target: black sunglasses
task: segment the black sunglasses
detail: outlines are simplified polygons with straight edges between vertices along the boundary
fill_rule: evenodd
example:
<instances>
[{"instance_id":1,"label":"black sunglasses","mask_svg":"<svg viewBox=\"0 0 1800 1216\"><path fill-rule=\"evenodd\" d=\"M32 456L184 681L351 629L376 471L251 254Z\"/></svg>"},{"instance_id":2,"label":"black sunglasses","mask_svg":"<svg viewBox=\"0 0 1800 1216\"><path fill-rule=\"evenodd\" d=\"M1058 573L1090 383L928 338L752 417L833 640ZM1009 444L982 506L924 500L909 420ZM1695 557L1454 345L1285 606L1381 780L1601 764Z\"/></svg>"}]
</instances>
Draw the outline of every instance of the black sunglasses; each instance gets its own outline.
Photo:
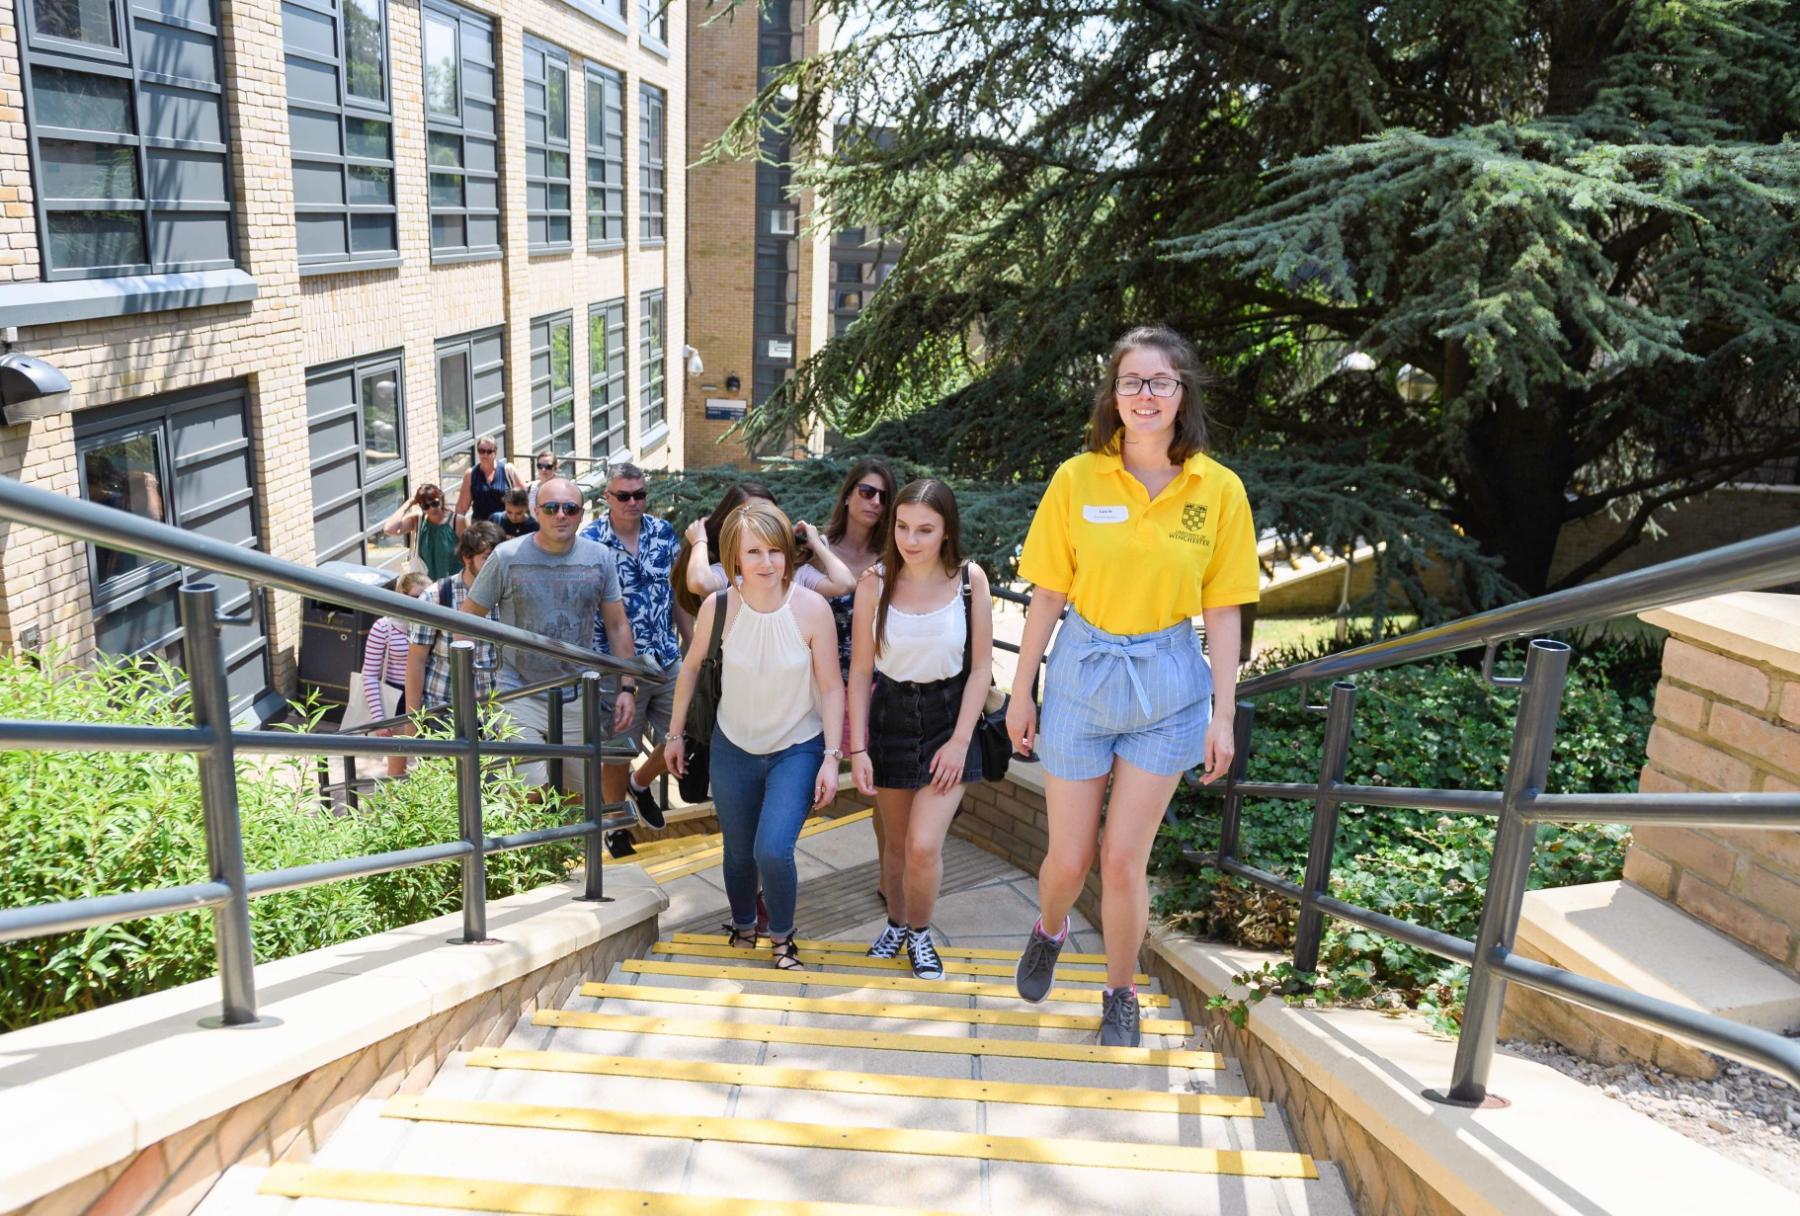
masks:
<instances>
[{"instance_id":1,"label":"black sunglasses","mask_svg":"<svg viewBox=\"0 0 1800 1216\"><path fill-rule=\"evenodd\" d=\"M854 487L855 492L863 499L878 502L884 502L888 492L882 488L858 482Z\"/></svg>"},{"instance_id":2,"label":"black sunglasses","mask_svg":"<svg viewBox=\"0 0 1800 1216\"><path fill-rule=\"evenodd\" d=\"M620 502L643 501L647 499L648 493L646 488L633 491L606 491L610 496Z\"/></svg>"},{"instance_id":3,"label":"black sunglasses","mask_svg":"<svg viewBox=\"0 0 1800 1216\"><path fill-rule=\"evenodd\" d=\"M582 504L569 502L544 502L538 504L539 512L553 516L560 513L565 516L579 516L583 510Z\"/></svg>"},{"instance_id":4,"label":"black sunglasses","mask_svg":"<svg viewBox=\"0 0 1800 1216\"><path fill-rule=\"evenodd\" d=\"M538 462L536 467L540 470L552 470L557 466L553 460L549 462Z\"/></svg>"}]
</instances>

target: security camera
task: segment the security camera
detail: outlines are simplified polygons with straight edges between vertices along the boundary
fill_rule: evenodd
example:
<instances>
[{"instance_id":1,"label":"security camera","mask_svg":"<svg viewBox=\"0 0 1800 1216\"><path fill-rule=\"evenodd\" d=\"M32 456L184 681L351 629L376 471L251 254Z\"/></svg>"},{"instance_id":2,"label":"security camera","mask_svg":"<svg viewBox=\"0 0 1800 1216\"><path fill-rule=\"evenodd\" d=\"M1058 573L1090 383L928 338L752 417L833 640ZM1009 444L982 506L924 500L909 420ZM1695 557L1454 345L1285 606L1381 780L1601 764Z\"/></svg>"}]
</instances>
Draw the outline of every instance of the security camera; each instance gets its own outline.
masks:
<instances>
[{"instance_id":1,"label":"security camera","mask_svg":"<svg viewBox=\"0 0 1800 1216\"><path fill-rule=\"evenodd\" d=\"M70 409L71 383L61 370L44 360L17 353L0 354L0 400L6 425L17 425L53 416Z\"/></svg>"},{"instance_id":2,"label":"security camera","mask_svg":"<svg viewBox=\"0 0 1800 1216\"><path fill-rule=\"evenodd\" d=\"M699 350L691 345L684 345L682 353L686 361L686 369L688 374L692 376L700 376L704 371L704 365Z\"/></svg>"}]
</instances>

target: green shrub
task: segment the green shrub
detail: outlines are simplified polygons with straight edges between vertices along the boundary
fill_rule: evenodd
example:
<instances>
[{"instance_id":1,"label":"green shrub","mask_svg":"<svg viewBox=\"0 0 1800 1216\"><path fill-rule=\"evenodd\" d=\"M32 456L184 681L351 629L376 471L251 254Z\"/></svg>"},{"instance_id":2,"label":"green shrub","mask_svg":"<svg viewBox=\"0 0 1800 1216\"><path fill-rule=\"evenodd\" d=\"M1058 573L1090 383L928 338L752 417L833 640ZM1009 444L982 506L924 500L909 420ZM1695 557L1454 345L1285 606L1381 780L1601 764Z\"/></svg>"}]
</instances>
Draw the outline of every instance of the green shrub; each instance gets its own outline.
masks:
<instances>
[{"instance_id":1,"label":"green shrub","mask_svg":"<svg viewBox=\"0 0 1800 1216\"><path fill-rule=\"evenodd\" d=\"M1475 668L1446 659L1360 677L1346 780L1361 785L1498 790L1505 775L1518 692L1490 686ZM1496 826L1489 817L1344 805L1341 810L1330 887L1334 897L1463 938L1475 937ZM1552 792L1623 792L1635 789L1650 721L1655 668L1643 662L1643 645L1599 646L1572 662L1547 783ZM1178 826L1161 837L1154 862L1161 879L1158 911L1199 933L1239 944L1278 950L1292 946L1295 907L1279 896L1180 861L1181 846L1209 850L1217 845L1220 798L1184 786L1177 796ZM1465 969L1378 934L1330 921L1320 961L1338 972L1367 969L1388 1000L1427 1010L1446 1026L1459 1017ZM1324 718L1303 709L1296 693L1282 693L1257 703L1249 780L1284 782L1316 782ZM1630 832L1617 825L1542 826L1530 883L1535 889L1618 878ZM1297 881L1303 878L1312 820L1311 802L1250 800L1243 807L1240 858ZM1267 658L1273 668L1299 656Z\"/></svg>"},{"instance_id":2,"label":"green shrub","mask_svg":"<svg viewBox=\"0 0 1800 1216\"><path fill-rule=\"evenodd\" d=\"M208 871L195 761L192 756L154 753L0 751L0 904L14 907L205 881ZM382 783L352 816L322 812L311 761L239 763L239 798L246 865L251 873L453 840L460 837L453 767L449 760L423 760L406 780ZM97 927L81 932L0 944L0 1031L11 1029L211 976L215 970L211 916L200 911ZM257 960L284 957L440 915L460 908L460 870L453 862L267 896L250 904ZM171 693L182 673L163 664L105 659L88 668L51 654L28 659L0 655L0 718L183 727L193 720L186 695ZM582 851L578 840L495 855L487 861L487 895L496 898L563 879ZM488 835L508 834L566 821L566 813L532 806L511 775L493 774L483 796Z\"/></svg>"}]
</instances>

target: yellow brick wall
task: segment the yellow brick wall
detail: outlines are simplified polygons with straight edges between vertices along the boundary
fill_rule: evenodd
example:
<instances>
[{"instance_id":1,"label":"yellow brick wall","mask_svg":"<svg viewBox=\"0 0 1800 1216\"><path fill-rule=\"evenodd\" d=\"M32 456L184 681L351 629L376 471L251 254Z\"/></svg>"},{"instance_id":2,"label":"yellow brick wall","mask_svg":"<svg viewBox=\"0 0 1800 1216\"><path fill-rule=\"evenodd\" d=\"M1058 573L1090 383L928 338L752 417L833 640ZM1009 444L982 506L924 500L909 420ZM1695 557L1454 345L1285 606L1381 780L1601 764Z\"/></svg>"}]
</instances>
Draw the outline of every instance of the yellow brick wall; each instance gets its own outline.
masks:
<instances>
[{"instance_id":1,"label":"yellow brick wall","mask_svg":"<svg viewBox=\"0 0 1800 1216\"><path fill-rule=\"evenodd\" d=\"M1718 637L1682 637L1678 631L1666 642L1646 765L1639 780L1642 793L1800 791L1800 673L1720 641ZM1646 826L1637 830L1625 864L1625 877L1779 963L1800 971L1800 833L1789 830L1741 831Z\"/></svg>"},{"instance_id":2,"label":"yellow brick wall","mask_svg":"<svg viewBox=\"0 0 1800 1216\"><path fill-rule=\"evenodd\" d=\"M529 321L544 313L568 310L575 319L576 452L588 452L586 318L589 304L623 295L628 299L629 443L638 451L638 300L644 290L685 281L686 0L672 4L667 59L557 0L472 0L464 6L496 20L504 259L472 264L431 265L418 3L390 0L388 13L401 266L303 277L297 270L280 7L265 0L220 0L240 266L256 280L259 298L249 303L23 328L17 349L50 361L70 376L75 413L159 393L241 378L248 383L263 548L306 564L314 559L304 384L307 367L390 350L402 351L410 484L440 480L434 346L438 339L496 325L507 325L507 388L511 445L522 452L530 445ZM572 253L527 256L521 42L527 31L570 52ZM83 547L32 529L0 525L0 643L17 646L27 633L89 651L94 638ZM589 57L625 76L628 249L589 253L585 243L585 61ZM34 281L40 275L13 6L3 5L0 19L0 281ZM638 249L638 87L641 80L667 93L667 244ZM72 414L0 432L0 473L58 493L76 494ZM678 467L684 447L679 350L687 338L683 292L667 292L670 440L645 462L652 467ZM271 645L277 686L290 689L300 608L296 596L277 595Z\"/></svg>"}]
</instances>

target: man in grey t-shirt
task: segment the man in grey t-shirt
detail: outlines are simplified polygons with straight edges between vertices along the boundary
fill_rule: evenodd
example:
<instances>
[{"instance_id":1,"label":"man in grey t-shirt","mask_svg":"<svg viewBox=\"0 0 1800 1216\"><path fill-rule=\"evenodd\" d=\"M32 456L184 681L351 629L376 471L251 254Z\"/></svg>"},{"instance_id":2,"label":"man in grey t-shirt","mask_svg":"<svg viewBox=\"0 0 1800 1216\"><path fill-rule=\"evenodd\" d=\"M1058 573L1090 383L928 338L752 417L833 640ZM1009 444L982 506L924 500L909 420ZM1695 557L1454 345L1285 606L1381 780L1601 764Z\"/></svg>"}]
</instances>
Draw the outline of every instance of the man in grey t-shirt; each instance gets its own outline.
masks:
<instances>
[{"instance_id":1,"label":"man in grey t-shirt","mask_svg":"<svg viewBox=\"0 0 1800 1216\"><path fill-rule=\"evenodd\" d=\"M580 493L570 480L556 478L540 484L535 508L541 529L497 546L464 597L461 609L477 616L492 613L503 623L585 648L592 643L594 618L598 611L613 656L627 658L635 656L631 627L623 605L614 556L605 547L577 536L583 508ZM527 650L502 645L496 685L500 693L559 677L579 675L578 666ZM547 729L549 693L508 702L504 709L525 740L544 741ZM612 733L622 732L635 717L636 683L626 675L613 709ZM583 765L570 760L563 765L565 787L577 795L583 791ZM546 765L541 761L521 764L518 771L528 783L545 784ZM565 742L579 739L579 715L565 714ZM565 700L576 695L572 687L562 694Z\"/></svg>"}]
</instances>

